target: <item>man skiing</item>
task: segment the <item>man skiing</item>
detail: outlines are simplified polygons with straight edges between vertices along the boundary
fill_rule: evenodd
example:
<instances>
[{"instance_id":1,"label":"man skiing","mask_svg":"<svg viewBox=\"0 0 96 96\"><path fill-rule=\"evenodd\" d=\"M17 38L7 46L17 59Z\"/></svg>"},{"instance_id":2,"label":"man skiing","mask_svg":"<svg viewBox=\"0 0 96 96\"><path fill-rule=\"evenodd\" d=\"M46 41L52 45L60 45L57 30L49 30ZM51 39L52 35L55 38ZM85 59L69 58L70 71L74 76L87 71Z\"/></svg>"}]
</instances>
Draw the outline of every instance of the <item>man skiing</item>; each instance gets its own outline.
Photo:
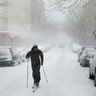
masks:
<instances>
[{"instance_id":1,"label":"man skiing","mask_svg":"<svg viewBox=\"0 0 96 96\"><path fill-rule=\"evenodd\" d=\"M43 65L43 54L41 50L39 50L37 45L34 45L31 50L31 51L28 52L26 56L27 60L30 56L31 60L31 65L33 73L34 85L34 87L39 87L39 83L41 79L40 72L40 65Z\"/></svg>"}]
</instances>

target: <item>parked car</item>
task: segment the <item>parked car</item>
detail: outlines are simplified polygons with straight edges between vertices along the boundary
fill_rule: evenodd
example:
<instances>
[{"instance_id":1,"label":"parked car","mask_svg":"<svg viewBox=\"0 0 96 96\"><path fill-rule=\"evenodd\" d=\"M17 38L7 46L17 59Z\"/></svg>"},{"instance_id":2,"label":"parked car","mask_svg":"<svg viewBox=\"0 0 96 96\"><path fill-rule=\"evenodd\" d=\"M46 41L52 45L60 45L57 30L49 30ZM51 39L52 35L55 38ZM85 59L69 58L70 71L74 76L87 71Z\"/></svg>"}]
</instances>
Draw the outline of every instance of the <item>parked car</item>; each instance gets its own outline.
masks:
<instances>
[{"instance_id":1,"label":"parked car","mask_svg":"<svg viewBox=\"0 0 96 96\"><path fill-rule=\"evenodd\" d=\"M16 65L22 63L22 57L15 48L11 47L13 48L9 47L0 47L0 66L11 66Z\"/></svg>"},{"instance_id":2,"label":"parked car","mask_svg":"<svg viewBox=\"0 0 96 96\"><path fill-rule=\"evenodd\" d=\"M71 43L71 48L73 53L78 53L80 51L81 47L79 44L75 43L73 43L72 45Z\"/></svg>"},{"instance_id":3,"label":"parked car","mask_svg":"<svg viewBox=\"0 0 96 96\"><path fill-rule=\"evenodd\" d=\"M96 87L96 55L92 61L91 59L91 63L89 69L89 78L94 80L94 84Z\"/></svg>"},{"instance_id":4,"label":"parked car","mask_svg":"<svg viewBox=\"0 0 96 96\"><path fill-rule=\"evenodd\" d=\"M26 54L25 54L20 51L19 52L20 56L21 54L22 63L25 63L26 61Z\"/></svg>"},{"instance_id":5,"label":"parked car","mask_svg":"<svg viewBox=\"0 0 96 96\"><path fill-rule=\"evenodd\" d=\"M94 55L95 53L96 55L96 49L93 47L83 47L81 51L79 52L78 57L78 62L79 62L81 66L85 67L89 67L90 63L90 60L93 59Z\"/></svg>"},{"instance_id":6,"label":"parked car","mask_svg":"<svg viewBox=\"0 0 96 96\"><path fill-rule=\"evenodd\" d=\"M27 62L26 59L26 55L28 51L28 49L31 50L28 48L22 47L18 47L15 49L17 49L22 58L22 61L23 63Z\"/></svg>"}]
</instances>

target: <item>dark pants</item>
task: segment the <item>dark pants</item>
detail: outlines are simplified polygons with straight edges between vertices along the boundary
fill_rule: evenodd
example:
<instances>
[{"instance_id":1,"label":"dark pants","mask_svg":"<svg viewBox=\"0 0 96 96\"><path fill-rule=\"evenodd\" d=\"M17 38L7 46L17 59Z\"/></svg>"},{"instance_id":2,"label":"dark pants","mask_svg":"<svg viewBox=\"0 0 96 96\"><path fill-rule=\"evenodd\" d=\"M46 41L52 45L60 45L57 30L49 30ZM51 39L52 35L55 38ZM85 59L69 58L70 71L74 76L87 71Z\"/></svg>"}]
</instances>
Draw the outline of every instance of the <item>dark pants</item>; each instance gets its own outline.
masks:
<instances>
[{"instance_id":1,"label":"dark pants","mask_svg":"<svg viewBox=\"0 0 96 96\"><path fill-rule=\"evenodd\" d=\"M32 75L34 80L34 84L38 82L40 82L41 77L40 76L40 64L32 64L33 75L32 73Z\"/></svg>"}]
</instances>

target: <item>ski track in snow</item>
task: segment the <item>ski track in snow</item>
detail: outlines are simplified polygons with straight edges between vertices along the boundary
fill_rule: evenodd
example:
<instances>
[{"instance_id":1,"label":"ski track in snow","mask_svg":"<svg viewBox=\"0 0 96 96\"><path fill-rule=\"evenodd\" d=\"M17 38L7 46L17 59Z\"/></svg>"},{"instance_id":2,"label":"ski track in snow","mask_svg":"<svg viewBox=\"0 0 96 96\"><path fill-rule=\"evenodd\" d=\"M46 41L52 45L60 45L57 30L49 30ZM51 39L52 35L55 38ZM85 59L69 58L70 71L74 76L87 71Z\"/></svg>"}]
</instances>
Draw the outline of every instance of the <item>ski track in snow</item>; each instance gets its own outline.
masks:
<instances>
[{"instance_id":1,"label":"ski track in snow","mask_svg":"<svg viewBox=\"0 0 96 96\"><path fill-rule=\"evenodd\" d=\"M77 54L72 53L68 46L67 46L63 49L64 48L59 48L57 47L52 49L48 52L43 55L45 55L45 59L44 66L48 80L48 84L45 80L44 73L43 75L42 66L41 69L41 75L42 79L40 84L40 88L36 90L35 94L34 92L33 94L32 89L33 81L31 75L31 66L29 69L29 86L30 87L26 88L26 66L28 65L24 64L14 67L10 68L0 68L0 77L1 75L0 84L0 96L96 96L96 89L94 86L93 81L89 80L88 77L88 68L82 68L77 61Z\"/></svg>"}]
</instances>

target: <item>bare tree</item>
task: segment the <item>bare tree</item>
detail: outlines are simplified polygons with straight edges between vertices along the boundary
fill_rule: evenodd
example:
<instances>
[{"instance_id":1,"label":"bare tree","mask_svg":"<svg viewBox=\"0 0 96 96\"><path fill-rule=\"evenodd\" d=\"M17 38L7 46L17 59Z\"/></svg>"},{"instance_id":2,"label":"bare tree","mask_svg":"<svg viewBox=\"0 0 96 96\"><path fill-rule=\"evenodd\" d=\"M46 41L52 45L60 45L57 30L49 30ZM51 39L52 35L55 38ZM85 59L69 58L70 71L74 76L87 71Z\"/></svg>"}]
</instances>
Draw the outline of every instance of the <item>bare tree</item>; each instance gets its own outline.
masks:
<instances>
[{"instance_id":1,"label":"bare tree","mask_svg":"<svg viewBox=\"0 0 96 96\"><path fill-rule=\"evenodd\" d=\"M60 10L59 11L64 13L64 16L66 13L68 17L67 17L69 22L68 29L69 34L74 38L75 38L75 40L80 42L82 45L89 44L95 44L93 43L94 41L92 35L93 31L96 30L96 1L94 0L55 0L55 2L53 2L52 8L56 10Z\"/></svg>"}]
</instances>

